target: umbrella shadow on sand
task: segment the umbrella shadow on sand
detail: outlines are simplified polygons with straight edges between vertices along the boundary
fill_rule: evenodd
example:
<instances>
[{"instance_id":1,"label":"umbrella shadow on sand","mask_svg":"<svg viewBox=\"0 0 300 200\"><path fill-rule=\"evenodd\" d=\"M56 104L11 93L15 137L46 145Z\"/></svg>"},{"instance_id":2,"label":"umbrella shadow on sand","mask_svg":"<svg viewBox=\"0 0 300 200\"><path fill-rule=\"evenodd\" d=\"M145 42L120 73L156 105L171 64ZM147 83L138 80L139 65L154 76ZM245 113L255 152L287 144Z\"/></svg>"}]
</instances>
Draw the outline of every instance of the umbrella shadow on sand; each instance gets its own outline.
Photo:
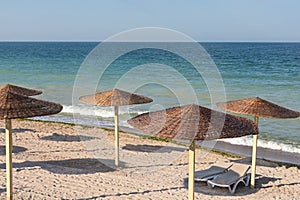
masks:
<instances>
[{"instance_id":1,"label":"umbrella shadow on sand","mask_svg":"<svg viewBox=\"0 0 300 200\"><path fill-rule=\"evenodd\" d=\"M18 171L25 170L35 169L40 168L56 174L89 174L98 173L111 172L116 170L112 168L111 168L103 163L96 159L86 158L78 158L76 159L61 160L41 161L27 161L20 163L14 163L13 167ZM4 164L0 164L0 169L5 169L5 165Z\"/></svg>"},{"instance_id":2,"label":"umbrella shadow on sand","mask_svg":"<svg viewBox=\"0 0 300 200\"><path fill-rule=\"evenodd\" d=\"M151 153L151 152L162 153L171 153L173 151L177 151L182 152L186 151L186 148L178 147L161 146L159 145L138 145L126 144L126 146L122 147L122 149L132 151L142 152L146 152Z\"/></svg>"},{"instance_id":3,"label":"umbrella shadow on sand","mask_svg":"<svg viewBox=\"0 0 300 200\"><path fill-rule=\"evenodd\" d=\"M6 190L5 188L0 188L0 194L7 191Z\"/></svg>"},{"instance_id":4,"label":"umbrella shadow on sand","mask_svg":"<svg viewBox=\"0 0 300 200\"><path fill-rule=\"evenodd\" d=\"M78 159L61 160L55 161L47 161L42 163L41 167L53 173L66 174L88 174L102 172L111 172L116 170L112 168L111 168L103 163L96 159L86 158L80 158Z\"/></svg>"},{"instance_id":5,"label":"umbrella shadow on sand","mask_svg":"<svg viewBox=\"0 0 300 200\"><path fill-rule=\"evenodd\" d=\"M35 133L36 131L36 130L24 128L14 128L16 129L12 129L12 133L17 133L30 132ZM1 128L0 129L0 133L5 133L5 129Z\"/></svg>"},{"instance_id":6,"label":"umbrella shadow on sand","mask_svg":"<svg viewBox=\"0 0 300 200\"><path fill-rule=\"evenodd\" d=\"M259 189L265 188L269 188L274 186L272 185L266 185L272 182L273 183L279 180L282 180L282 178L269 177L261 175L262 174L256 174L256 185L255 187Z\"/></svg>"},{"instance_id":7,"label":"umbrella shadow on sand","mask_svg":"<svg viewBox=\"0 0 300 200\"><path fill-rule=\"evenodd\" d=\"M300 187L300 182L296 182L285 184L271 184L267 185L268 183L273 182L273 183L277 181L278 180L282 180L282 178L267 177L265 176L259 175L259 177L260 178L256 179L257 183L255 187L259 189L271 188L275 186L276 187L281 187L289 185L299 185Z\"/></svg>"},{"instance_id":8,"label":"umbrella shadow on sand","mask_svg":"<svg viewBox=\"0 0 300 200\"><path fill-rule=\"evenodd\" d=\"M24 147L18 146L13 146L12 154L13 153L19 153L27 151L28 149ZM5 155L6 153L6 147L1 145L0 146L0 155Z\"/></svg>"},{"instance_id":9,"label":"umbrella shadow on sand","mask_svg":"<svg viewBox=\"0 0 300 200\"><path fill-rule=\"evenodd\" d=\"M40 139L45 140L54 141L71 142L75 142L86 141L95 139L95 137L86 136L82 135L72 135L62 134L54 133L50 136L41 137Z\"/></svg>"}]
</instances>

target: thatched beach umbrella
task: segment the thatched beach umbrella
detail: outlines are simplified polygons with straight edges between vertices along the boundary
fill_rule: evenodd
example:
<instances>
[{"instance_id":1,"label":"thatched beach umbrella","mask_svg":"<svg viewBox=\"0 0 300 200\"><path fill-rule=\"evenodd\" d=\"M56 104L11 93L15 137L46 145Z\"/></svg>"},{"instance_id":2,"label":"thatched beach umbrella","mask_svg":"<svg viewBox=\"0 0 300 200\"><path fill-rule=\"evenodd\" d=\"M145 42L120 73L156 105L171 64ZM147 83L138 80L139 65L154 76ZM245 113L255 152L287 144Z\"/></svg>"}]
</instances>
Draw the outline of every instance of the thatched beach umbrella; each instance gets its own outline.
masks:
<instances>
[{"instance_id":1,"label":"thatched beach umbrella","mask_svg":"<svg viewBox=\"0 0 300 200\"><path fill-rule=\"evenodd\" d=\"M0 92L9 92L18 94L28 96L32 96L42 94L42 91L37 90L28 88L26 88L14 85L9 84L5 84L7 85L0 86Z\"/></svg>"},{"instance_id":2,"label":"thatched beach umbrella","mask_svg":"<svg viewBox=\"0 0 300 200\"><path fill-rule=\"evenodd\" d=\"M187 139L192 141L189 150L189 178L188 182L189 196L189 200L194 199L194 184L195 162L195 140L210 140L224 138L231 138L254 134L258 134L258 130L252 121L245 118L230 115L192 104L179 107L175 107L164 110L142 114L127 121L129 124L145 133L154 135L158 137L173 139Z\"/></svg>"},{"instance_id":3,"label":"thatched beach umbrella","mask_svg":"<svg viewBox=\"0 0 300 200\"><path fill-rule=\"evenodd\" d=\"M241 100L231 101L227 102L217 103L217 107L224 110L235 113L239 114L243 114L247 115L254 116L254 121L256 126L258 127L258 123L259 117L276 118L296 118L300 116L300 113L280 106L273 103L265 100L258 97L254 98L250 98ZM251 186L254 187L255 185L256 163L256 154L258 135L253 135L253 144L252 157L251 180Z\"/></svg>"},{"instance_id":4,"label":"thatched beach umbrella","mask_svg":"<svg viewBox=\"0 0 300 200\"><path fill-rule=\"evenodd\" d=\"M60 104L39 100L26 96L10 92L6 92L0 91L0 118L5 120L6 144L6 165L7 187L7 200L12 199L12 140L11 123L11 119L20 118L49 115L58 113L62 110L62 106Z\"/></svg>"},{"instance_id":5,"label":"thatched beach umbrella","mask_svg":"<svg viewBox=\"0 0 300 200\"><path fill-rule=\"evenodd\" d=\"M147 97L140 95L131 93L117 89L114 89L110 90L94 94L81 97L80 98L79 100L85 103L93 105L102 106L114 106L114 113L115 135L115 165L118 166L119 164L119 127L118 110L118 106L137 104L149 103L153 101L153 100Z\"/></svg>"}]
</instances>

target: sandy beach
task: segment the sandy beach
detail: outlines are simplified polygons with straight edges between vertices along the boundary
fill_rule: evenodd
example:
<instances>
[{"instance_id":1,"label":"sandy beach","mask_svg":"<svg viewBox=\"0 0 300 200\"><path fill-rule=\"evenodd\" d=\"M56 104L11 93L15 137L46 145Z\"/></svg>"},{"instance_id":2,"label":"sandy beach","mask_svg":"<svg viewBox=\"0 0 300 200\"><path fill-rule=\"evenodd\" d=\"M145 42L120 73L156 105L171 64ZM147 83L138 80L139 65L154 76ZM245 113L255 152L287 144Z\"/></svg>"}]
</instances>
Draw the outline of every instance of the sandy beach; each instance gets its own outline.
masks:
<instances>
[{"instance_id":1,"label":"sandy beach","mask_svg":"<svg viewBox=\"0 0 300 200\"><path fill-rule=\"evenodd\" d=\"M114 139L113 132L99 128L78 126L66 124L21 120L13 120L13 183L15 199L52 199L164 199L187 199L188 153L185 147L163 141L146 139L138 136L126 133L120 133L120 154L121 166L117 168L113 166L114 151L113 144ZM264 161L259 159L257 169L256 188L239 186L235 194L230 194L227 189L211 188L203 183L197 183L195 187L195 199L299 199L300 193L300 173L297 167L280 166L273 162ZM219 160L250 164L250 158L244 157L233 157L197 149L196 156L196 171L208 168L213 163ZM0 199L5 199L6 194L5 169L5 138L4 129L0 128ZM4 127L3 120L0 127Z\"/></svg>"}]
</instances>

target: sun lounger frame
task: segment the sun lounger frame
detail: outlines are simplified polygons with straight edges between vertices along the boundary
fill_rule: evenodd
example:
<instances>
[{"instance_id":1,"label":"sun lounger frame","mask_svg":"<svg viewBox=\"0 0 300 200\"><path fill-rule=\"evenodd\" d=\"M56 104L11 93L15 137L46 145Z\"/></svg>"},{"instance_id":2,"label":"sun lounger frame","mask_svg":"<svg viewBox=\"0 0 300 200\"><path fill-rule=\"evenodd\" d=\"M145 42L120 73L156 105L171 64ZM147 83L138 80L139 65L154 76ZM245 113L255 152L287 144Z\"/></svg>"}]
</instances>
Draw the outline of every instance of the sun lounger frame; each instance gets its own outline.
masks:
<instances>
[{"instance_id":1,"label":"sun lounger frame","mask_svg":"<svg viewBox=\"0 0 300 200\"><path fill-rule=\"evenodd\" d=\"M221 187L227 187L232 194L235 193L236 188L240 182L245 183L243 184L247 187L249 185L250 179L250 174L246 174L246 175L237 180L236 182L230 185L225 184L227 185L219 184L215 183L210 180L209 179L207 183L213 188L216 186Z\"/></svg>"}]
</instances>

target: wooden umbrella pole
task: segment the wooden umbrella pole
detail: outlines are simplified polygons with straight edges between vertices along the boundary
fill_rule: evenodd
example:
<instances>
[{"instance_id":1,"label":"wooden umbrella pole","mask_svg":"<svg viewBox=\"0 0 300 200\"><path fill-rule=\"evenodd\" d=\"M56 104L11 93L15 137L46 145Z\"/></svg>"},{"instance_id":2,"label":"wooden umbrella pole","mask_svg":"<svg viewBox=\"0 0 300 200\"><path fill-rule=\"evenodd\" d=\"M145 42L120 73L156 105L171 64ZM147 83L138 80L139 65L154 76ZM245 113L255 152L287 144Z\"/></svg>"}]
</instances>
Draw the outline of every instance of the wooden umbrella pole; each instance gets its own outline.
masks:
<instances>
[{"instance_id":1,"label":"wooden umbrella pole","mask_svg":"<svg viewBox=\"0 0 300 200\"><path fill-rule=\"evenodd\" d=\"M257 147L258 135L253 135L253 141L252 156L252 160L251 175L251 179L250 183L251 187L255 187L255 183L256 167L256 161L257 151ZM256 127L258 127L258 116L254 116L254 122Z\"/></svg>"},{"instance_id":2,"label":"wooden umbrella pole","mask_svg":"<svg viewBox=\"0 0 300 200\"><path fill-rule=\"evenodd\" d=\"M6 186L7 190L7 200L9 200L13 199L13 195L12 174L12 138L11 125L11 121L10 119L6 119L5 122L6 141L6 174L7 182Z\"/></svg>"},{"instance_id":3,"label":"wooden umbrella pole","mask_svg":"<svg viewBox=\"0 0 300 200\"><path fill-rule=\"evenodd\" d=\"M114 115L115 131L115 166L119 166L119 126L118 111L118 106L114 106Z\"/></svg>"},{"instance_id":4,"label":"wooden umbrella pole","mask_svg":"<svg viewBox=\"0 0 300 200\"><path fill-rule=\"evenodd\" d=\"M195 166L195 141L193 140L189 148L189 170L188 187L188 200L194 200L194 182Z\"/></svg>"}]
</instances>

